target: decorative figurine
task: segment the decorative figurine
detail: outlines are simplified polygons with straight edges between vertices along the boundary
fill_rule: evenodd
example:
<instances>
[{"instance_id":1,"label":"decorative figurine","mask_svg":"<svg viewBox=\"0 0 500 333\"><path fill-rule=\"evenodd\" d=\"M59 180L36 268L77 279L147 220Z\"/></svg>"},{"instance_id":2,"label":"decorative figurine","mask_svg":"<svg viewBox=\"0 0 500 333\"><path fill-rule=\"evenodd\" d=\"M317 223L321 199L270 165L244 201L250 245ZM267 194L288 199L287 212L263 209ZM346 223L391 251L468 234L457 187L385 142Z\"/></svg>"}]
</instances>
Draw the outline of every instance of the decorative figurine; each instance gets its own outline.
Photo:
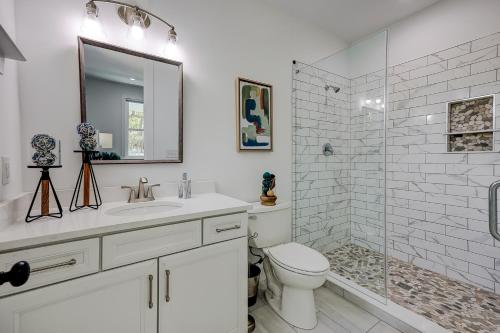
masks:
<instances>
[{"instance_id":1,"label":"decorative figurine","mask_svg":"<svg viewBox=\"0 0 500 333\"><path fill-rule=\"evenodd\" d=\"M94 151L97 145L97 142L95 138L93 137L82 137L79 143L80 146L82 150L87 151Z\"/></svg>"},{"instance_id":2,"label":"decorative figurine","mask_svg":"<svg viewBox=\"0 0 500 333\"><path fill-rule=\"evenodd\" d=\"M46 134L37 134L35 135L34 135L31 141L32 148L38 151L48 152L52 150L56 147L56 143L54 138Z\"/></svg>"},{"instance_id":3,"label":"decorative figurine","mask_svg":"<svg viewBox=\"0 0 500 333\"><path fill-rule=\"evenodd\" d=\"M82 150L87 151L94 151L97 145L97 142L95 138L96 130L95 128L92 124L86 122L79 124L77 127L77 132L80 136L81 137L80 142L79 144Z\"/></svg>"},{"instance_id":4,"label":"decorative figurine","mask_svg":"<svg viewBox=\"0 0 500 333\"><path fill-rule=\"evenodd\" d=\"M57 157L52 151L56 148L56 140L48 134L37 134L32 137L31 144L32 147L35 151L31 158L34 165L28 165L28 168L33 169L41 169L41 176L36 188L27 214L24 220L28 223L43 217L50 217L61 218L63 214L62 208L50 176L49 169L61 168L61 163L60 140L59 143L59 161L58 165L53 165L56 163ZM33 209L37 195L40 195L40 214L33 215ZM57 210L51 209L50 204L51 201L50 196L52 196L57 206Z\"/></svg>"},{"instance_id":5,"label":"decorative figurine","mask_svg":"<svg viewBox=\"0 0 500 333\"><path fill-rule=\"evenodd\" d=\"M79 124L77 127L77 133L82 137L93 137L96 133L95 127L92 124L86 122Z\"/></svg>"},{"instance_id":6,"label":"decorative figurine","mask_svg":"<svg viewBox=\"0 0 500 333\"><path fill-rule=\"evenodd\" d=\"M77 180L70 205L69 210L72 212L84 208L98 209L102 205L102 201L97 181L93 170L92 161L99 152L95 150L97 146L97 142L95 136L97 132L94 126L89 123L85 122L78 125L76 129L81 138L79 144L79 145L82 150L76 150L73 152L81 154L82 158L82 165ZM93 200L91 200L91 192L93 192Z\"/></svg>"},{"instance_id":7,"label":"decorative figurine","mask_svg":"<svg viewBox=\"0 0 500 333\"><path fill-rule=\"evenodd\" d=\"M56 156L51 152L56 146L56 142L54 138L46 134L37 134L32 137L31 144L32 148L35 149L35 153L33 154L32 159L33 163L38 166L52 166L56 160Z\"/></svg>"},{"instance_id":8,"label":"decorative figurine","mask_svg":"<svg viewBox=\"0 0 500 333\"><path fill-rule=\"evenodd\" d=\"M38 166L51 166L55 163L56 159L56 155L49 151L50 152L41 151L37 151L33 154L32 159L32 161Z\"/></svg>"},{"instance_id":9,"label":"decorative figurine","mask_svg":"<svg viewBox=\"0 0 500 333\"><path fill-rule=\"evenodd\" d=\"M261 204L267 206L274 206L276 203L277 198L273 190L275 187L275 175L268 172L263 173L262 190L262 195L260 196Z\"/></svg>"}]
</instances>

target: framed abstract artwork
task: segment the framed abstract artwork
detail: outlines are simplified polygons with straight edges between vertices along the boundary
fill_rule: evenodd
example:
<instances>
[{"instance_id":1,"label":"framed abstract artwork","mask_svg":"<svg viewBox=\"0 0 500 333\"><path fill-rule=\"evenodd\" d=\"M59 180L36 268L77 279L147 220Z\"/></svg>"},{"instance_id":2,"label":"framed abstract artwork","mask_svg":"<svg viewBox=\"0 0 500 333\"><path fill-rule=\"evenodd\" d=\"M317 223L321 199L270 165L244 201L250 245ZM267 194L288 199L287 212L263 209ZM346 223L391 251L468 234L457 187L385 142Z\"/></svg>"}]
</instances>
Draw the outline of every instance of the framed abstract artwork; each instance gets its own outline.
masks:
<instances>
[{"instance_id":1,"label":"framed abstract artwork","mask_svg":"<svg viewBox=\"0 0 500 333\"><path fill-rule=\"evenodd\" d=\"M273 120L272 107L272 86L267 84L241 78L238 78L237 82L238 96L238 115L237 119L238 123L238 147L239 151L272 151L272 145L273 141L272 132L272 124Z\"/></svg>"}]
</instances>

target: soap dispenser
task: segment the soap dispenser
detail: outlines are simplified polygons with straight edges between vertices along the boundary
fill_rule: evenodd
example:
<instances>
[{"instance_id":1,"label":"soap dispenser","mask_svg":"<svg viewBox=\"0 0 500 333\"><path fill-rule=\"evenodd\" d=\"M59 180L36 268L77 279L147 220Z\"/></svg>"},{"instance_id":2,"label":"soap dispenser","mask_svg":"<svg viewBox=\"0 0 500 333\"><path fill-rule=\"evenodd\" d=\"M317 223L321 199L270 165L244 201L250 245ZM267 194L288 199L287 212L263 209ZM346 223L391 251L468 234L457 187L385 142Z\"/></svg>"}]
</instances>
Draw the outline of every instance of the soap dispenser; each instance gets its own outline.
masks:
<instances>
[{"instance_id":1,"label":"soap dispenser","mask_svg":"<svg viewBox=\"0 0 500 333\"><path fill-rule=\"evenodd\" d=\"M187 199L191 198L191 180L188 180L188 177L187 172L183 172L182 179L179 184L178 191L178 197L180 198Z\"/></svg>"}]
</instances>

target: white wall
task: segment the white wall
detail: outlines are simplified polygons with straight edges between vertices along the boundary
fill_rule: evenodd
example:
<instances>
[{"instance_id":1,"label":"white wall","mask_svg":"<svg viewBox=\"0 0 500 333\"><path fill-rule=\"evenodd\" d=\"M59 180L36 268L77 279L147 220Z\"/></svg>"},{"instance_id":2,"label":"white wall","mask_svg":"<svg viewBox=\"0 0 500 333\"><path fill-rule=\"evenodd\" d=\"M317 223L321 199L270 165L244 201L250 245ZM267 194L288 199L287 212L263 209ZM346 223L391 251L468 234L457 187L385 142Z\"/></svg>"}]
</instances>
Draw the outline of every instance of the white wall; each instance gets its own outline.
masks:
<instances>
[{"instance_id":1,"label":"white wall","mask_svg":"<svg viewBox=\"0 0 500 333\"><path fill-rule=\"evenodd\" d=\"M179 179L182 172L187 170L194 179L216 179L220 192L248 200L257 200L260 190L261 173L268 169L277 175L277 194L285 198L291 198L291 63L294 58L309 61L343 48L345 44L333 36L266 6L258 1L228 0L205 1L201 0L170 1L151 0L143 6L175 24L178 34L184 68L184 164L170 165L99 166L94 169L102 186L136 183L138 176L148 176L151 182ZM74 128L79 121L79 101L77 39L85 1L77 0L16 0L16 20L20 44L30 61L19 68L24 140L36 132L46 132L62 139L64 168L52 174L57 187L73 187L79 166L78 156L72 153L78 141ZM270 153L237 153L236 146L235 80L239 76L270 83L274 86L274 151ZM105 16L113 9L102 6L102 17L111 23L107 32L108 41L127 46L123 37L127 29L116 21L115 15ZM24 189L31 191L37 176L36 172L24 170ZM158 38L151 31L147 33L150 40L144 47L150 52L157 53L159 48Z\"/></svg>"},{"instance_id":2,"label":"white wall","mask_svg":"<svg viewBox=\"0 0 500 333\"><path fill-rule=\"evenodd\" d=\"M349 78L355 78L366 75L368 73L373 73L382 70L386 67L387 51L387 35L386 30L384 30L370 35L354 43L347 48L315 62L314 66L327 71L333 73Z\"/></svg>"},{"instance_id":3,"label":"white wall","mask_svg":"<svg viewBox=\"0 0 500 333\"><path fill-rule=\"evenodd\" d=\"M1 126L0 135L0 156L6 156L10 158L11 168L11 177L10 184L3 186L0 180L0 201L10 199L18 195L22 192L22 184L21 171L23 167L21 160L21 142L28 142L27 139L22 141L20 133L21 128L20 121L20 114L18 88L17 62L7 59L5 62L4 75L0 75L0 122ZM16 39L14 12L14 0L3 0L0 6L0 23L9 34L11 38Z\"/></svg>"},{"instance_id":4,"label":"white wall","mask_svg":"<svg viewBox=\"0 0 500 333\"><path fill-rule=\"evenodd\" d=\"M500 10L500 0L443 0L411 16L393 24L388 27L388 44L387 49L388 65L393 66L437 52L500 31L500 21L498 17ZM352 78L368 73L375 72L384 68L385 60L381 58L385 56L384 44L385 35L380 31L353 43L349 48L316 61L313 65L330 72Z\"/></svg>"},{"instance_id":5,"label":"white wall","mask_svg":"<svg viewBox=\"0 0 500 333\"><path fill-rule=\"evenodd\" d=\"M389 66L400 64L426 55L500 31L500 0L443 0L412 16L393 25L389 29L389 45L388 58Z\"/></svg>"}]
</instances>

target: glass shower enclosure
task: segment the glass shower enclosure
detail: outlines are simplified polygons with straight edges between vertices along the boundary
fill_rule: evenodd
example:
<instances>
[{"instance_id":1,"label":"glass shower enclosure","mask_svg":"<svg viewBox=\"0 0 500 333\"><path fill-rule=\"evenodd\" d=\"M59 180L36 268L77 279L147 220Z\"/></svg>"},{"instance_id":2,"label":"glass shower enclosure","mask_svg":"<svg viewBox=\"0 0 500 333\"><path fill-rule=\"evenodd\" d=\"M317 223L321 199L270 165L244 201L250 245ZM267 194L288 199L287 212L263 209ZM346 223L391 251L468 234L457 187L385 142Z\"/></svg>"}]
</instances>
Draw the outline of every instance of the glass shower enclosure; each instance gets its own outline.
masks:
<instances>
[{"instance_id":1,"label":"glass shower enclosure","mask_svg":"<svg viewBox=\"0 0 500 333\"><path fill-rule=\"evenodd\" d=\"M347 283L354 284L370 296L384 302L386 298L385 193L385 121L387 54L387 33L383 31L328 57L311 64L295 61L293 67L292 95L293 111L293 236L295 241L309 246L321 252L329 259L331 268L330 275Z\"/></svg>"}]
</instances>

